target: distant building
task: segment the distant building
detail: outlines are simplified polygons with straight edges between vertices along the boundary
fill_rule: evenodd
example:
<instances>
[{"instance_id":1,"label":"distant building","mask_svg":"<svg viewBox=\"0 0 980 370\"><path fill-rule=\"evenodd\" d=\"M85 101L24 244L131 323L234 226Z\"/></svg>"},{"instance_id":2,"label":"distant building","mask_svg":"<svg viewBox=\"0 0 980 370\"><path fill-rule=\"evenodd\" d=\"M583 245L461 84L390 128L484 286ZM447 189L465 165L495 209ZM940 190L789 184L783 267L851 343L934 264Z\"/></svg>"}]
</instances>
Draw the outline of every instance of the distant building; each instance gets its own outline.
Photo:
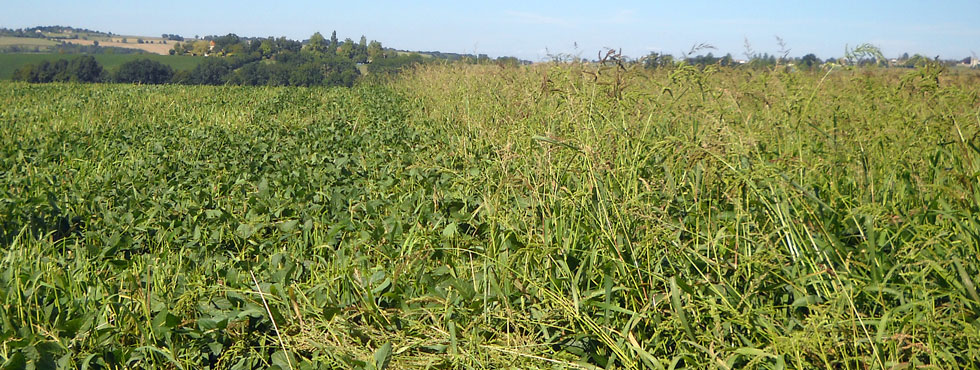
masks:
<instances>
[{"instance_id":1,"label":"distant building","mask_svg":"<svg viewBox=\"0 0 980 370\"><path fill-rule=\"evenodd\" d=\"M964 59L959 63L957 65L962 67L975 68L980 68L980 61L977 57L973 56L973 57L966 58Z\"/></svg>"}]
</instances>

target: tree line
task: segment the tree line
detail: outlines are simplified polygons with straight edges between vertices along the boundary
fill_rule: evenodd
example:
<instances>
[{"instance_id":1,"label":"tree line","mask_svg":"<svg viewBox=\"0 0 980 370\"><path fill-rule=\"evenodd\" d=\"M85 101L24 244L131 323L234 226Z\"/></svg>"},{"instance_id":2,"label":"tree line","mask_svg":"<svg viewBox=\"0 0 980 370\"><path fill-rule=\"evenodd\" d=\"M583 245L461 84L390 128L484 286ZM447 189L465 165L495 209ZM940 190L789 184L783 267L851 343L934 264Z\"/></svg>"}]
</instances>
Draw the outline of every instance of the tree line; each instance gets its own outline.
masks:
<instances>
[{"instance_id":1,"label":"tree line","mask_svg":"<svg viewBox=\"0 0 980 370\"><path fill-rule=\"evenodd\" d=\"M64 26L38 26L30 28L10 29L11 28L0 27L0 36L38 38L50 38L44 33L77 33L107 35L111 35L111 33L104 33L97 31L87 29ZM78 39L77 35L61 38L65 38Z\"/></svg>"},{"instance_id":2,"label":"tree line","mask_svg":"<svg viewBox=\"0 0 980 370\"><path fill-rule=\"evenodd\" d=\"M844 65L849 65L861 67L878 66L901 68L915 68L922 67L928 64L937 64L947 66L953 66L959 63L968 64L971 59L967 58L960 60L941 60L937 57L929 58L919 54L910 55L906 53L897 58L885 59L880 53L870 50L853 53L847 53L844 57L838 58L833 57L822 59L811 53L805 55L801 57L779 57L766 53L755 55L743 60L736 60L730 53L720 57L715 56L710 52L703 55L689 56L682 58L676 58L672 55L653 52L642 58L632 61L640 64L649 69L673 67L682 62L686 64L702 67L711 65L723 67L762 68L771 68L779 66L787 66L802 70L809 70L819 68L825 64Z\"/></svg>"},{"instance_id":3,"label":"tree line","mask_svg":"<svg viewBox=\"0 0 980 370\"><path fill-rule=\"evenodd\" d=\"M23 81L40 83L55 82L99 82L104 80L106 75L102 66L91 56L83 56L71 59L60 59L53 62L45 61L35 64L26 65L16 70L11 78L16 81Z\"/></svg>"},{"instance_id":4,"label":"tree line","mask_svg":"<svg viewBox=\"0 0 980 370\"><path fill-rule=\"evenodd\" d=\"M858 45L854 48L846 47L843 57L821 59L811 52L801 57L788 57L789 51L782 39L776 37L780 47L779 56L766 53L755 53L746 39L744 60L737 60L729 53L722 57L716 57L712 53L692 55L705 49L714 49L712 45L704 44L697 45L681 58L676 58L670 54L652 52L640 59L626 61L639 63L649 69L673 67L680 63L702 67L710 65L725 67L741 66L745 68L773 68L779 66L790 67L794 69L808 70L817 68L827 65L842 65L863 67L874 66L906 68L917 68L930 65L953 66L957 64L969 64L974 60L970 57L960 60L940 60L939 56L929 58L919 54L910 55L906 52L897 58L889 59L884 56L880 48L868 43Z\"/></svg>"},{"instance_id":5,"label":"tree line","mask_svg":"<svg viewBox=\"0 0 980 370\"><path fill-rule=\"evenodd\" d=\"M102 82L160 84L168 83L194 85L303 86L352 86L361 75L360 65L366 65L366 71L373 74L391 74L424 61L420 55L384 49L379 41L368 42L363 35L358 43L348 38L341 43L334 32L328 40L317 32L304 42L281 38L243 38L233 34L177 43L170 54L207 56L192 70L178 71L163 63L148 59L135 60L125 63L112 73L107 72L90 56L26 65L14 72L13 79L30 82ZM81 63L98 72L82 73L73 65ZM178 40L179 35L166 35Z\"/></svg>"},{"instance_id":6,"label":"tree line","mask_svg":"<svg viewBox=\"0 0 980 370\"><path fill-rule=\"evenodd\" d=\"M360 74L351 62L317 60L302 56L295 56L300 60L268 65L253 63L242 66L235 61L218 58L209 58L204 60L193 69L185 71L176 71L169 65L150 59L139 59L126 62L110 73L91 56L81 56L73 58L23 65L12 74L12 80L35 83L68 82L96 83L100 82L154 84L216 85L230 84L234 85L303 86L352 86Z\"/></svg>"}]
</instances>

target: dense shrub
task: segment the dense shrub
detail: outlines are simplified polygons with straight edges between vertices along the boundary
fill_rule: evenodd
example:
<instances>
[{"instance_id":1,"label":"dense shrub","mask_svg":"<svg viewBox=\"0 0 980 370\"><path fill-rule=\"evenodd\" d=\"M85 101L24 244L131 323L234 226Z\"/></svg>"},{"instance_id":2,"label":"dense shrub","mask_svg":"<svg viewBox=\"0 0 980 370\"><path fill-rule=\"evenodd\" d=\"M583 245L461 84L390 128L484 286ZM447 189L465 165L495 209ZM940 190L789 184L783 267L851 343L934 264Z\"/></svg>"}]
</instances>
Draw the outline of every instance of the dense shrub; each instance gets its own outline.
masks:
<instances>
[{"instance_id":1,"label":"dense shrub","mask_svg":"<svg viewBox=\"0 0 980 370\"><path fill-rule=\"evenodd\" d=\"M104 75L104 71L101 65L91 56L81 56L70 60L66 59L60 59L54 62L44 61L37 64L28 64L16 70L11 78L16 81L23 81L36 83L57 82L99 82L103 80Z\"/></svg>"},{"instance_id":2,"label":"dense shrub","mask_svg":"<svg viewBox=\"0 0 980 370\"><path fill-rule=\"evenodd\" d=\"M227 83L237 85L260 86L264 85L271 86L352 86L359 74L356 64L349 59L330 55L323 56L295 53L285 53L275 60L264 61L247 64L231 73L226 78Z\"/></svg>"},{"instance_id":3,"label":"dense shrub","mask_svg":"<svg viewBox=\"0 0 980 370\"><path fill-rule=\"evenodd\" d=\"M175 72L171 67L159 62L147 59L142 59L123 63L113 75L113 81L121 83L163 84L170 82Z\"/></svg>"},{"instance_id":4,"label":"dense shrub","mask_svg":"<svg viewBox=\"0 0 980 370\"><path fill-rule=\"evenodd\" d=\"M220 85L225 83L227 76L232 71L230 64L223 59L217 58L207 58L191 71L185 83L197 85Z\"/></svg>"}]
</instances>

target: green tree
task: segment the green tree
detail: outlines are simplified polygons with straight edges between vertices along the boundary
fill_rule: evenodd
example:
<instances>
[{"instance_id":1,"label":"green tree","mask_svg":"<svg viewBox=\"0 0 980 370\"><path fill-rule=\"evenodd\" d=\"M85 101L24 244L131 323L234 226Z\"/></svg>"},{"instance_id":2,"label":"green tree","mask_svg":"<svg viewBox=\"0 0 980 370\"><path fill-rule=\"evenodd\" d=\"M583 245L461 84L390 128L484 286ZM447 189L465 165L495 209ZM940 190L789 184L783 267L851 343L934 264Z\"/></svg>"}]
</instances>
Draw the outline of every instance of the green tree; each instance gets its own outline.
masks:
<instances>
[{"instance_id":1,"label":"green tree","mask_svg":"<svg viewBox=\"0 0 980 370\"><path fill-rule=\"evenodd\" d=\"M209 50L209 41L200 40L193 43L191 51L192 54L201 56L207 54Z\"/></svg>"},{"instance_id":2,"label":"green tree","mask_svg":"<svg viewBox=\"0 0 980 370\"><path fill-rule=\"evenodd\" d=\"M159 62L148 59L140 59L127 62L121 65L116 71L113 76L113 81L119 83L163 84L171 81L174 73L172 68Z\"/></svg>"},{"instance_id":3,"label":"green tree","mask_svg":"<svg viewBox=\"0 0 980 370\"><path fill-rule=\"evenodd\" d=\"M367 41L366 37L362 35L358 43L355 47L354 55L353 58L355 62L360 63L367 63L369 58Z\"/></svg>"},{"instance_id":4,"label":"green tree","mask_svg":"<svg viewBox=\"0 0 980 370\"><path fill-rule=\"evenodd\" d=\"M260 52L263 57L269 57L273 55L275 48L274 42L270 38L262 41L259 48Z\"/></svg>"},{"instance_id":5,"label":"green tree","mask_svg":"<svg viewBox=\"0 0 980 370\"><path fill-rule=\"evenodd\" d=\"M35 65L31 64L26 65L16 70L11 78L17 81L23 81L35 83L60 82L98 82L102 80L104 71L101 65L91 56L80 56L71 60L61 59L54 62L43 61Z\"/></svg>"},{"instance_id":6,"label":"green tree","mask_svg":"<svg viewBox=\"0 0 980 370\"><path fill-rule=\"evenodd\" d=\"M313 86L320 85L324 78L321 67L315 63L305 63L294 67L292 70L289 81L291 86Z\"/></svg>"},{"instance_id":7,"label":"green tree","mask_svg":"<svg viewBox=\"0 0 980 370\"><path fill-rule=\"evenodd\" d=\"M102 80L104 71L102 66L96 61L94 57L86 55L72 59L68 64L67 69L68 80L74 82L98 82Z\"/></svg>"},{"instance_id":8,"label":"green tree","mask_svg":"<svg viewBox=\"0 0 980 370\"><path fill-rule=\"evenodd\" d=\"M339 43L337 36L336 31L333 31L331 35L329 47L329 51L331 54L335 54L340 46Z\"/></svg>"},{"instance_id":9,"label":"green tree","mask_svg":"<svg viewBox=\"0 0 980 370\"><path fill-rule=\"evenodd\" d=\"M16 69L11 77L13 81L21 81L34 83L41 82L38 79L39 70L39 66L34 64L28 64ZM45 60L43 63L47 63Z\"/></svg>"},{"instance_id":10,"label":"green tree","mask_svg":"<svg viewBox=\"0 0 980 370\"><path fill-rule=\"evenodd\" d=\"M368 58L368 62L372 62L379 59L383 58L384 54L383 48L381 43L373 39L368 45L367 50Z\"/></svg>"},{"instance_id":11,"label":"green tree","mask_svg":"<svg viewBox=\"0 0 980 370\"><path fill-rule=\"evenodd\" d=\"M304 49L316 55L322 55L326 53L329 47L325 38L318 32L315 32L310 38L307 44Z\"/></svg>"},{"instance_id":12,"label":"green tree","mask_svg":"<svg viewBox=\"0 0 980 370\"><path fill-rule=\"evenodd\" d=\"M206 58L192 70L186 82L190 84L215 85L219 85L224 84L227 76L231 70L229 63L221 58L212 57L214 58Z\"/></svg>"},{"instance_id":13,"label":"green tree","mask_svg":"<svg viewBox=\"0 0 980 370\"><path fill-rule=\"evenodd\" d=\"M239 55L243 53L245 49L245 45L242 43L238 43L231 45L224 48L224 53L228 55Z\"/></svg>"},{"instance_id":14,"label":"green tree","mask_svg":"<svg viewBox=\"0 0 980 370\"><path fill-rule=\"evenodd\" d=\"M250 63L239 69L232 75L228 82L231 84L240 85L256 86L269 84L269 75L270 65L263 63Z\"/></svg>"},{"instance_id":15,"label":"green tree","mask_svg":"<svg viewBox=\"0 0 980 370\"><path fill-rule=\"evenodd\" d=\"M355 51L354 46L354 42L348 37L338 48L337 54L341 56L349 59L353 59Z\"/></svg>"},{"instance_id":16,"label":"green tree","mask_svg":"<svg viewBox=\"0 0 980 370\"><path fill-rule=\"evenodd\" d=\"M276 53L291 52L299 52L302 48L301 42L293 40L288 39L285 37L280 37L275 40L276 48L277 49Z\"/></svg>"},{"instance_id":17,"label":"green tree","mask_svg":"<svg viewBox=\"0 0 980 370\"><path fill-rule=\"evenodd\" d=\"M801 58L800 63L801 68L811 69L820 65L820 60L813 54L811 53L806 55Z\"/></svg>"}]
</instances>

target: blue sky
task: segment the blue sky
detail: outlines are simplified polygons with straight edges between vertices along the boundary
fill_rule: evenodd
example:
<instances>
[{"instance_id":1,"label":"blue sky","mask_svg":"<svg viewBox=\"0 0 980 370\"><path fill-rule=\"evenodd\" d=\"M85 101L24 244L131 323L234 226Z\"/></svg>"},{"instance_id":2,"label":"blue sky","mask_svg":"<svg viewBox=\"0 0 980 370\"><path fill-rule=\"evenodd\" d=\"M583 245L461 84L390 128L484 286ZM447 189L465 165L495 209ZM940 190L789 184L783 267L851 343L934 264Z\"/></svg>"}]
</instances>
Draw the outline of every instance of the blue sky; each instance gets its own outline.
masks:
<instances>
[{"instance_id":1,"label":"blue sky","mask_svg":"<svg viewBox=\"0 0 980 370\"><path fill-rule=\"evenodd\" d=\"M286 36L293 39L306 39L314 32L337 31L340 38L358 39L362 34L398 49L511 55L535 61L546 59L548 54L575 54L592 59L604 47L622 49L625 55L638 57L654 51L678 55L700 42L715 46L714 55L729 53L743 59L746 38L754 51L778 54L777 35L785 41L793 57L813 52L822 58L842 56L845 46L871 42L891 58L906 52L960 59L980 51L980 1L917 1L895 0L888 2L848 1L612 1L523 1L501 0L490 2L440 1L415 2L399 1L195 1L179 0L157 1L47 1L43 0L21 1L3 0L0 27L19 28L40 25L67 25L130 35L158 35L172 32L186 36L235 33L242 36Z\"/></svg>"}]
</instances>

